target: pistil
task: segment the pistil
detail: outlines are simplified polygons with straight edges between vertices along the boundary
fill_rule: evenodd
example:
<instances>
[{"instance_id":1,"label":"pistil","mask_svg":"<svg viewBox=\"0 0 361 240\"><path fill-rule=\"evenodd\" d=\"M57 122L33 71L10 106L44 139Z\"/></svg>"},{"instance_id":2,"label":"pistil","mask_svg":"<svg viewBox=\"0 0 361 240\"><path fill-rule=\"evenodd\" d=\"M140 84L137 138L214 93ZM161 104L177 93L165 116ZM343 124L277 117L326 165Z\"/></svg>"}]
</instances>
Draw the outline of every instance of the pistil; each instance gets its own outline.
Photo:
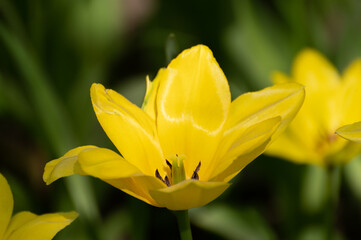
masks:
<instances>
[{"instance_id":1,"label":"pistil","mask_svg":"<svg viewBox=\"0 0 361 240\"><path fill-rule=\"evenodd\" d=\"M177 154L174 156L172 156L168 159L172 161L172 165L171 169L172 173L172 178L173 184L176 184L185 180L185 173L183 161L186 158L185 155L177 155Z\"/></svg>"},{"instance_id":2,"label":"pistil","mask_svg":"<svg viewBox=\"0 0 361 240\"><path fill-rule=\"evenodd\" d=\"M167 174L163 179L158 170L159 169L156 169L155 174L155 176L168 186L174 185L183 181L186 180L185 170L184 167L184 163L183 163L186 158L186 156L184 155L180 155L176 154L171 156L167 159L166 158L166 163L170 170L170 175L168 178ZM199 176L198 173L200 169L201 165L201 162L199 162L190 179L199 180Z\"/></svg>"}]
</instances>

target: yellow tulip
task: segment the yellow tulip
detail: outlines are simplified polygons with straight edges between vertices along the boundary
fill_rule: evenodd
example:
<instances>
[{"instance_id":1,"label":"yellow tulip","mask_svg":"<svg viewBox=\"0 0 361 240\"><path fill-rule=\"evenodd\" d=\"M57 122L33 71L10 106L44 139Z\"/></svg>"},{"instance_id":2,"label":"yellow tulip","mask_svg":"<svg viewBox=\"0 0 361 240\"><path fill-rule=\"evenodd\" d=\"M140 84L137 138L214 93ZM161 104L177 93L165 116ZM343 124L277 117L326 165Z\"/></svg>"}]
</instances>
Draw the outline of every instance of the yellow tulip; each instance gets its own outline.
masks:
<instances>
[{"instance_id":1,"label":"yellow tulip","mask_svg":"<svg viewBox=\"0 0 361 240\"><path fill-rule=\"evenodd\" d=\"M336 133L340 136L351 141L361 143L361 122L355 122L357 123L350 124L337 129Z\"/></svg>"},{"instance_id":2,"label":"yellow tulip","mask_svg":"<svg viewBox=\"0 0 361 240\"><path fill-rule=\"evenodd\" d=\"M11 190L5 178L0 173L0 239L3 240L50 240L61 230L72 222L78 215L76 212L60 213L37 215L27 211L20 212L12 217L13 205L14 204Z\"/></svg>"},{"instance_id":3,"label":"yellow tulip","mask_svg":"<svg viewBox=\"0 0 361 240\"><path fill-rule=\"evenodd\" d=\"M69 151L62 157L48 163L45 168L44 181L49 184L61 177L77 174L90 175L96 177L129 194L154 206L167 208L171 210L183 210L205 205L219 196L229 185L229 181L249 163L264 151L269 142L285 128L299 110L304 98L304 87L298 84L291 83L270 87L258 92L243 94L231 103L231 99L228 82L225 76L208 47L199 45L182 52L167 68L159 71L153 82L147 81L147 89L142 110L114 91L105 88L100 84L93 84L91 88L91 99L95 113L102 127L121 155L107 149L90 146L79 147Z\"/></svg>"},{"instance_id":4,"label":"yellow tulip","mask_svg":"<svg viewBox=\"0 0 361 240\"><path fill-rule=\"evenodd\" d=\"M336 129L344 125L353 123L361 119L361 109L359 105L361 101L361 60L355 60L344 72L341 77L337 71L321 54L314 50L306 49L299 54L294 61L290 77L280 73L275 73L273 79L276 83L295 82L305 85L306 94L305 101L300 111L293 121L283 134L269 147L266 153L300 163L314 164L322 166L332 166L346 163L361 152L361 145L356 143L349 142L340 137L335 134Z\"/></svg>"}]
</instances>

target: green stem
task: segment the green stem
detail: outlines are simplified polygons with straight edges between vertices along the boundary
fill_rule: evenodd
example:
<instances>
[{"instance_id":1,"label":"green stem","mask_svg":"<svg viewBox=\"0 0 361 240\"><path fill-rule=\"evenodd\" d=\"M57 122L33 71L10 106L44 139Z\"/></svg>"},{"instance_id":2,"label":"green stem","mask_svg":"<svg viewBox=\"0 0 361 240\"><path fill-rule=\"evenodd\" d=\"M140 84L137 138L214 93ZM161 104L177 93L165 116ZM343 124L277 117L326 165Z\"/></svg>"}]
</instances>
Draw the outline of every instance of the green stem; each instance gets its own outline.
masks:
<instances>
[{"instance_id":1,"label":"green stem","mask_svg":"<svg viewBox=\"0 0 361 240\"><path fill-rule=\"evenodd\" d=\"M335 221L336 219L337 209L339 197L339 193L341 178L341 172L340 167L336 166L330 166L327 170L327 202L326 217L325 221L327 233L326 234L326 240L330 240L333 239Z\"/></svg>"},{"instance_id":2,"label":"green stem","mask_svg":"<svg viewBox=\"0 0 361 240\"><path fill-rule=\"evenodd\" d=\"M175 211L175 214L177 218L178 224L179 229L180 233L181 240L192 240L192 235L191 230L189 217L188 212L188 210L185 210L181 211Z\"/></svg>"}]
</instances>

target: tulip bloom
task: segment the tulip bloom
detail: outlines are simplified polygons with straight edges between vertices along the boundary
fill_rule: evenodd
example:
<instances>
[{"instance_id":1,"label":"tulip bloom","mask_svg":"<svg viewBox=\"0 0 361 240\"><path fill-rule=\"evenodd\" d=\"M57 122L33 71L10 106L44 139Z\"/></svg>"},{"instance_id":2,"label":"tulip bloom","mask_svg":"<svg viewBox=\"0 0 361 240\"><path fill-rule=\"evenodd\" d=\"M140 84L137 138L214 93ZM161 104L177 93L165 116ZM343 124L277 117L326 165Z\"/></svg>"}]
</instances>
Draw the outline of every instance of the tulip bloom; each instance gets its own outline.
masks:
<instances>
[{"instance_id":1,"label":"tulip bloom","mask_svg":"<svg viewBox=\"0 0 361 240\"><path fill-rule=\"evenodd\" d=\"M304 87L298 84L290 83L270 87L258 92L243 94L231 103L229 86L225 76L208 47L202 45L198 45L183 52L164 69L160 70L153 82L147 81L147 90L142 109L131 103L121 95L110 89L106 89L100 84L93 84L91 88L91 99L95 113L102 127L121 155L110 150L93 146L83 146L71 150L62 157L48 163L45 168L44 181L49 184L59 178L77 173L96 177L129 194L154 206L167 208L171 210L184 210L205 205L223 193L229 185L229 181L249 163L264 151L269 142L285 128L299 110L304 98Z\"/></svg>"},{"instance_id":2,"label":"tulip bloom","mask_svg":"<svg viewBox=\"0 0 361 240\"><path fill-rule=\"evenodd\" d=\"M30 240L34 239L49 240L53 238L57 233L72 222L79 215L75 212L46 214L40 216L26 211L20 212L12 217L13 205L14 204L11 190L5 178L0 173L0 240Z\"/></svg>"},{"instance_id":3,"label":"tulip bloom","mask_svg":"<svg viewBox=\"0 0 361 240\"><path fill-rule=\"evenodd\" d=\"M288 128L268 149L266 153L293 161L297 163L304 163L320 165L325 167L337 165L346 163L361 152L361 145L359 144L347 141L335 134L336 129L344 125L353 123L361 119L361 110L360 106L361 98L361 60L355 60L344 72L341 77L335 68L319 53L313 50L308 49L301 52L295 59L290 77L280 73L274 74L274 82L295 82L305 85L306 95L305 101L300 111Z\"/></svg>"},{"instance_id":4,"label":"tulip bloom","mask_svg":"<svg viewBox=\"0 0 361 240\"><path fill-rule=\"evenodd\" d=\"M361 143L361 122L355 122L357 123L347 125L337 129L336 134L348 140L356 142Z\"/></svg>"}]
</instances>

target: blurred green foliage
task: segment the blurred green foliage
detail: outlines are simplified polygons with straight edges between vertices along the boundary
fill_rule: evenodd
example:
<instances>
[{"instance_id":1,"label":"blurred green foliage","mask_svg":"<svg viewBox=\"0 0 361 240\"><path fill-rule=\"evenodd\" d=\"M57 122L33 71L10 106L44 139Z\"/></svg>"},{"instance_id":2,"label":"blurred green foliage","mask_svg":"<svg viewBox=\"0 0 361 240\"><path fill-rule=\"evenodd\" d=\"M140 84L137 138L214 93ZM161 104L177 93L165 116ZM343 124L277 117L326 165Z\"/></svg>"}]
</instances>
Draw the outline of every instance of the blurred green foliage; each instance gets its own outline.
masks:
<instances>
[{"instance_id":1,"label":"blurred green foliage","mask_svg":"<svg viewBox=\"0 0 361 240\"><path fill-rule=\"evenodd\" d=\"M115 89L140 106L145 90L145 75L153 78L160 67L164 67L170 59L183 49L201 43L210 47L229 80L233 98L246 91L259 89L271 84L269 75L275 70L289 72L293 57L304 47L311 47L320 50L342 71L351 60L361 55L361 14L361 2L357 0L337 0L327 1L295 0L291 1L277 0L206 1L126 0L1 0L0 5L0 147L1 153L0 170L7 178L14 193L15 211L26 210L39 213L71 210L75 209L81 214L80 218L69 227L58 234L57 239L176 239L178 234L174 215L166 210L149 206L95 179L77 176L64 180L60 180L48 188L42 181L43 168L46 162L63 154L68 150L79 145L91 144L113 148L97 122L90 103L89 89L92 82L104 82L108 88ZM321 168L297 165L278 159L261 156L251 164L234 180L231 188L221 197L208 206L192 211L193 232L196 239L322 239L325 233L323 227L325 187L325 174ZM356 159L345 167L336 225L339 233L334 239L357 239L361 222L361 159Z\"/></svg>"}]
</instances>

